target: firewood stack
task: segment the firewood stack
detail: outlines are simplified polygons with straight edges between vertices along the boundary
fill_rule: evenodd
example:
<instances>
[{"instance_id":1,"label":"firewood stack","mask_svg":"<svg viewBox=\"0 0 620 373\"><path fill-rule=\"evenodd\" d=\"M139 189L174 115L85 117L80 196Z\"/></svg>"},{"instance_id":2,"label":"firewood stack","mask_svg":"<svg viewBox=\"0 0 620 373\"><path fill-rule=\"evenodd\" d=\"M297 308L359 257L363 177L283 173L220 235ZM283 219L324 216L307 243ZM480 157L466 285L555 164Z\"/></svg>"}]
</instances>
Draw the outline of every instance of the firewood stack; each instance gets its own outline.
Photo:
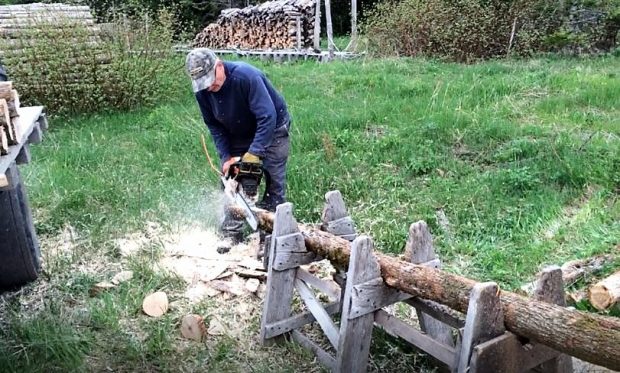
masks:
<instances>
[{"instance_id":1,"label":"firewood stack","mask_svg":"<svg viewBox=\"0 0 620 373\"><path fill-rule=\"evenodd\" d=\"M242 9L236 8L223 10L215 23L210 24L201 32L197 34L193 42L193 47L256 49L275 49L306 48L311 46L313 42L316 0L275 0L254 6L250 6ZM301 39L298 44L298 34Z\"/></svg>"},{"instance_id":2,"label":"firewood stack","mask_svg":"<svg viewBox=\"0 0 620 373\"><path fill-rule=\"evenodd\" d=\"M17 109L20 107L19 97L17 91L13 87L12 82L0 82L0 155L4 155L8 153L8 146L18 144L20 135L19 130L15 125L15 118L19 116Z\"/></svg>"}]
</instances>

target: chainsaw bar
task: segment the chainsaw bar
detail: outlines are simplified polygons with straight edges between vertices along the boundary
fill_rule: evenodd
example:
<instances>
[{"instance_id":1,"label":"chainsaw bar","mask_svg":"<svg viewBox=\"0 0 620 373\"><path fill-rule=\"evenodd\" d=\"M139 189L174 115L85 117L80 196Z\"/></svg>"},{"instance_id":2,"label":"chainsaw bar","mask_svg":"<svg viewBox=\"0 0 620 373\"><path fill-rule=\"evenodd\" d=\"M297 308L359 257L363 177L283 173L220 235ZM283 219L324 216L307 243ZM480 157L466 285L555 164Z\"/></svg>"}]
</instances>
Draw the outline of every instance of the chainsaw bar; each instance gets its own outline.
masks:
<instances>
[{"instance_id":1,"label":"chainsaw bar","mask_svg":"<svg viewBox=\"0 0 620 373\"><path fill-rule=\"evenodd\" d=\"M236 181L229 179L224 178L226 177L220 177L225 189L225 193L235 204L243 209L245 214L245 219L254 232L258 227L258 221L255 215L247 201L243 197L231 184L231 183Z\"/></svg>"}]
</instances>

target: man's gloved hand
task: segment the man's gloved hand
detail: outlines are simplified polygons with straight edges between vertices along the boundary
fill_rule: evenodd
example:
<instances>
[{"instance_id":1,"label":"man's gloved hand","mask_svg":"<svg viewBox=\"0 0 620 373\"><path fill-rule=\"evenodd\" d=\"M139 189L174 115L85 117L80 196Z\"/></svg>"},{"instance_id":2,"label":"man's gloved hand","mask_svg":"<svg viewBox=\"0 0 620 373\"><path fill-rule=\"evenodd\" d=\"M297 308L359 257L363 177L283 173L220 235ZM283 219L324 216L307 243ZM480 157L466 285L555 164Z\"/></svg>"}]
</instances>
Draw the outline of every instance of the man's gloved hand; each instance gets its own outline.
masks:
<instances>
[{"instance_id":1,"label":"man's gloved hand","mask_svg":"<svg viewBox=\"0 0 620 373\"><path fill-rule=\"evenodd\" d=\"M239 161L239 157L230 157L223 165L222 167L222 171L224 175L227 175L230 168L234 163Z\"/></svg>"},{"instance_id":2,"label":"man's gloved hand","mask_svg":"<svg viewBox=\"0 0 620 373\"><path fill-rule=\"evenodd\" d=\"M255 164L261 166L262 166L262 160L258 156L253 154L249 152L246 152L241 159L241 162Z\"/></svg>"}]
</instances>

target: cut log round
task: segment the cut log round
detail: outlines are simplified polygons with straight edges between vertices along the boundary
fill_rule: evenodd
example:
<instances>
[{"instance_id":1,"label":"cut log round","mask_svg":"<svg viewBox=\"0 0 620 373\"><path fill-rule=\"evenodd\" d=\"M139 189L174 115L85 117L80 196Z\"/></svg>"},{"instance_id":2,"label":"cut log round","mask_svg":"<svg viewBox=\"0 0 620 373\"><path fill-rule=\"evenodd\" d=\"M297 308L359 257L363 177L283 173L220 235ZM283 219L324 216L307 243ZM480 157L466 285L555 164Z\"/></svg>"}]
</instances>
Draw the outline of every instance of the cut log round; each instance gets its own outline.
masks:
<instances>
[{"instance_id":1,"label":"cut log round","mask_svg":"<svg viewBox=\"0 0 620 373\"><path fill-rule=\"evenodd\" d=\"M589 291L589 299L592 306L599 310L605 310L610 309L620 304L620 271L619 271L602 280L591 287ZM618 341L619 345L620 341Z\"/></svg>"},{"instance_id":2,"label":"cut log round","mask_svg":"<svg viewBox=\"0 0 620 373\"><path fill-rule=\"evenodd\" d=\"M206 333L206 327L203 318L198 315L193 314L184 316L181 323L181 333L184 338L200 342L204 337Z\"/></svg>"},{"instance_id":3,"label":"cut log round","mask_svg":"<svg viewBox=\"0 0 620 373\"><path fill-rule=\"evenodd\" d=\"M142 308L144 313L152 317L159 317L166 313L168 309L169 304L167 296L165 292L160 291L151 294L146 297L143 301Z\"/></svg>"},{"instance_id":4,"label":"cut log round","mask_svg":"<svg viewBox=\"0 0 620 373\"><path fill-rule=\"evenodd\" d=\"M592 363L620 371L620 355L618 351L618 341L620 341L620 319L568 309L557 305L534 300L506 291L501 291L500 296L506 329L520 336L528 338L548 346L556 350ZM443 271L399 260L379 253L375 253L384 281L387 285L412 295L439 303L461 312L467 312L470 293L476 282L472 280ZM333 265L346 270L348 266L351 250L351 245L349 241L318 229L299 224L299 228L304 238L306 249L330 260ZM264 210L254 209L260 228L268 232L273 230L274 214Z\"/></svg>"}]
</instances>

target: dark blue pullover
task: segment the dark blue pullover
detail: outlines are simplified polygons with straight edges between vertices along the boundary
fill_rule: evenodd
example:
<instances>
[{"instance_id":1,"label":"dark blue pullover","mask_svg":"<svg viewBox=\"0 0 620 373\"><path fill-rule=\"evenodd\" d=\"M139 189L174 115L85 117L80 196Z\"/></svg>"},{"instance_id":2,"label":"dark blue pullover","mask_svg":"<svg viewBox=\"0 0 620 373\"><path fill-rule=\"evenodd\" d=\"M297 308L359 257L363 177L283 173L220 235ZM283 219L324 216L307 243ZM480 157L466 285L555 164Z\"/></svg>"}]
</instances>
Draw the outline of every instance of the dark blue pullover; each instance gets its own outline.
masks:
<instances>
[{"instance_id":1,"label":"dark blue pullover","mask_svg":"<svg viewBox=\"0 0 620 373\"><path fill-rule=\"evenodd\" d=\"M232 156L239 156L247 151L260 157L264 157L266 149L271 145L274 137L275 130L290 122L286 104L283 98L274 88L270 82L260 70L244 62L224 62L226 80L218 92L210 92L205 89L196 93L196 98L206 124L213 138L221 161L226 161Z\"/></svg>"}]
</instances>

